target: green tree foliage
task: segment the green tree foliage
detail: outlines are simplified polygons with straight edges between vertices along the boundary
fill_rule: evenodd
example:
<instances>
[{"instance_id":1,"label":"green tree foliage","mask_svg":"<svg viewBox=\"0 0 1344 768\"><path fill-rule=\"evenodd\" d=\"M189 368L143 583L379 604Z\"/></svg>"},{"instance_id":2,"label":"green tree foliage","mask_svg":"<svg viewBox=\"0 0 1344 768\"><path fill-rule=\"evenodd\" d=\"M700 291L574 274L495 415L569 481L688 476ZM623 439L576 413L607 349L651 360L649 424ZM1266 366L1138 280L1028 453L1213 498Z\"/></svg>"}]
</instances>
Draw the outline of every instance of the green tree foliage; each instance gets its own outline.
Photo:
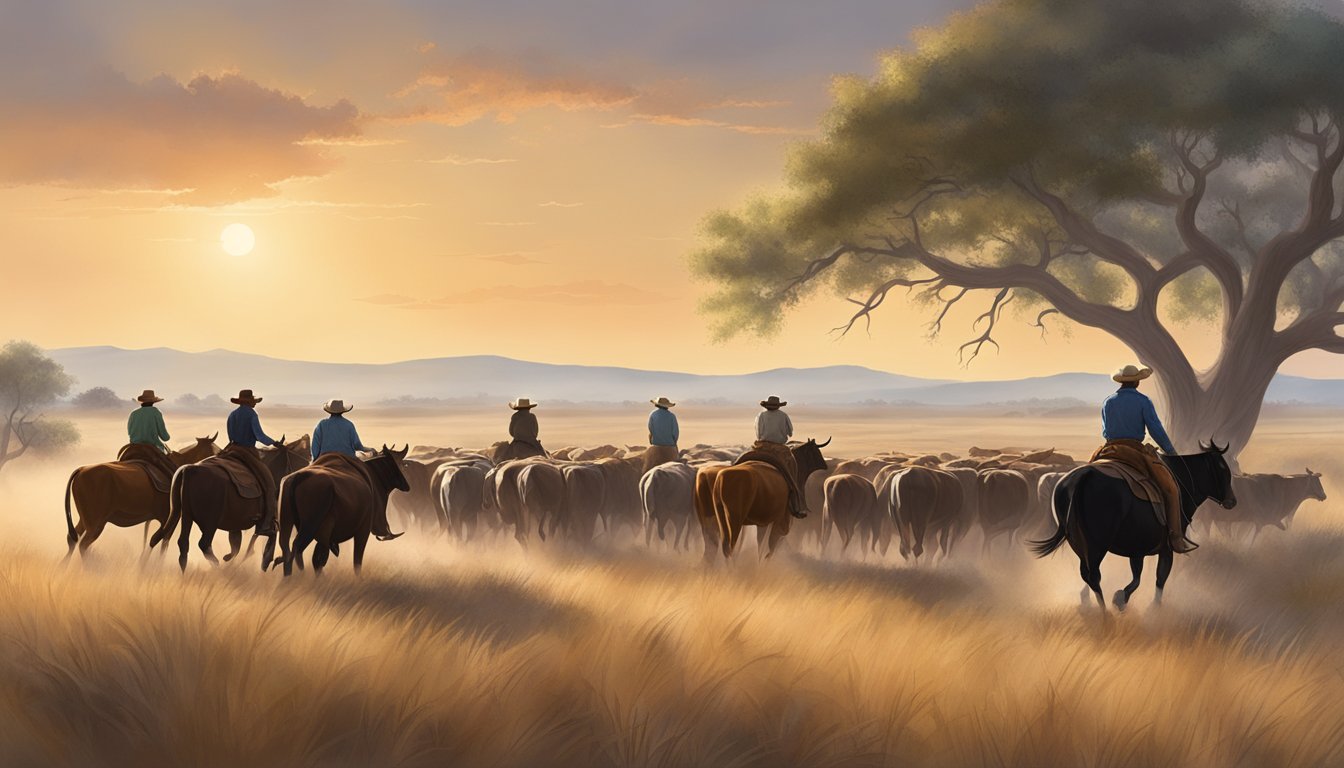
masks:
<instances>
[{"instance_id":1,"label":"green tree foliage","mask_svg":"<svg viewBox=\"0 0 1344 768\"><path fill-rule=\"evenodd\" d=\"M121 397L109 388L100 386L92 388L78 394L71 399L71 404L77 408L93 410L105 410L125 408L131 406L133 401Z\"/></svg>"},{"instance_id":2,"label":"green tree foliage","mask_svg":"<svg viewBox=\"0 0 1344 768\"><path fill-rule=\"evenodd\" d=\"M58 451L77 443L80 434L70 421L47 419L40 410L68 394L73 380L58 363L48 357L35 345L22 341L11 341L0 350L0 467L30 451L37 453Z\"/></svg>"},{"instance_id":3,"label":"green tree foliage","mask_svg":"<svg viewBox=\"0 0 1344 768\"><path fill-rule=\"evenodd\" d=\"M1218 430L1238 447L1248 438L1270 379L1284 359L1311 348L1344 353L1336 327L1344 322L1344 260L1335 240L1344 235L1344 218L1335 202L1344 147L1344 24L1312 7L1237 0L1107 0L997 0L920 35L915 48L886 55L876 78L840 80L821 138L795 148L787 167L788 186L778 194L708 216L706 245L690 259L694 272L718 285L704 305L721 336L777 331L782 316L808 294L826 286L858 305L844 329L868 318L894 288L908 289L932 307L930 331L936 335L949 309L965 299L985 302L963 354L970 360L989 343L1008 303L1034 307L1031 317L1043 328L1053 314L1110 332L1160 370L1160 384L1186 440ZM1222 328L1221 356L1210 371L1195 371L1166 326L1172 318L1212 320ZM1159 318L1158 301L1164 295L1175 311Z\"/></svg>"}]
</instances>

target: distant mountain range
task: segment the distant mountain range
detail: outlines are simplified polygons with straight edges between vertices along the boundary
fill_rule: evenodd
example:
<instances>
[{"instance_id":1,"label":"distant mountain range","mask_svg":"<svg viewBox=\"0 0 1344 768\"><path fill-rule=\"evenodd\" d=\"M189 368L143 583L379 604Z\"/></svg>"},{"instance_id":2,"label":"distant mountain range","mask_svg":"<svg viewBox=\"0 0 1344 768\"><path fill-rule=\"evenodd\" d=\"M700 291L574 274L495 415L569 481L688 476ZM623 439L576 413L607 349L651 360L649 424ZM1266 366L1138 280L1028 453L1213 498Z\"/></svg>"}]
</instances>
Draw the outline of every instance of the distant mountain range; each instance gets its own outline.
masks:
<instances>
[{"instance_id":1,"label":"distant mountain range","mask_svg":"<svg viewBox=\"0 0 1344 768\"><path fill-rule=\"evenodd\" d=\"M1074 373L1005 381L954 381L919 378L852 366L777 369L737 375L703 375L613 367L542 364L494 356L472 356L426 359L384 364L357 364L292 361L222 350L193 353L164 348L132 350L103 346L57 349L48 353L78 379L75 392L102 385L128 397L150 386L171 400L184 394L229 396L249 387L272 403L309 404L335 397L366 404L388 401L498 401L527 396L539 401L598 402L643 401L662 394L681 402L752 402L772 393L801 404L852 404L873 401L940 406L965 406L1037 402L1059 407L1096 403L1116 387L1106 374ZM1344 406L1344 380L1321 380L1279 375L1271 386L1267 402Z\"/></svg>"}]
</instances>

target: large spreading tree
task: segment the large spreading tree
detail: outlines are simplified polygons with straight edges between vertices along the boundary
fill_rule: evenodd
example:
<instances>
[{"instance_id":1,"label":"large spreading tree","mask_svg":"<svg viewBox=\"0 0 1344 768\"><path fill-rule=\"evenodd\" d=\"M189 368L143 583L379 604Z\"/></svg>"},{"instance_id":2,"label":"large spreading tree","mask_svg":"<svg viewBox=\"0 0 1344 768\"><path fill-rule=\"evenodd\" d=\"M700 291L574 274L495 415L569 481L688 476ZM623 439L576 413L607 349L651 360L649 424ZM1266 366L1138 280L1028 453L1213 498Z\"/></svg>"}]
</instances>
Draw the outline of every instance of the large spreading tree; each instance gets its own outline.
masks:
<instances>
[{"instance_id":1,"label":"large spreading tree","mask_svg":"<svg viewBox=\"0 0 1344 768\"><path fill-rule=\"evenodd\" d=\"M48 357L35 345L22 341L11 341L0 349L0 468L27 453L55 452L78 442L79 434L73 423L67 420L52 419L45 416L42 409L68 393L74 380L60 364Z\"/></svg>"},{"instance_id":2,"label":"large spreading tree","mask_svg":"<svg viewBox=\"0 0 1344 768\"><path fill-rule=\"evenodd\" d=\"M953 305L980 300L979 317L962 352L969 360L993 340L1008 305L1031 307L1025 319L1043 328L1062 318L1112 334L1158 371L1156 382L1168 405L1168 428L1183 447L1213 436L1241 450L1254 430L1266 389L1283 361L1308 349L1344 353L1344 262L1336 241L1344 235L1339 171L1344 155L1344 24L1311 6L1241 0L999 0L954 17L940 29L920 33L916 47L886 55L876 78L841 80L820 139L798 146L789 161L787 189L708 219L708 244L691 259L694 271L719 285L705 305L723 334L776 332L784 313L822 285L850 297L857 307L845 328L864 321L898 288L931 303L931 332L937 333ZM1169 325L1194 318L1216 324L1220 346L1212 367L1197 371Z\"/></svg>"}]
</instances>

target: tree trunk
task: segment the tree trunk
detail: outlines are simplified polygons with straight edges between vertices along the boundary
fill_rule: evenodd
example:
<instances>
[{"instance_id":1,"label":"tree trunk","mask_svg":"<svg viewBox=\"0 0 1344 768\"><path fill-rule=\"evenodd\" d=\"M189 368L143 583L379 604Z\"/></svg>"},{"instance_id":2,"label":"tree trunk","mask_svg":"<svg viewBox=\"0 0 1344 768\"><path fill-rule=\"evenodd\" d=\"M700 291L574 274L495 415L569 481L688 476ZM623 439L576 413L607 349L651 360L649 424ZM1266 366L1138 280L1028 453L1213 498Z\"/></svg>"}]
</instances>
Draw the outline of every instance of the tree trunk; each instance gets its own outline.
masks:
<instances>
[{"instance_id":1,"label":"tree trunk","mask_svg":"<svg viewBox=\"0 0 1344 768\"><path fill-rule=\"evenodd\" d=\"M1266 393L1277 371L1281 355L1273 347L1272 334L1258 334L1256 338L1225 343L1223 353L1211 368L1198 377L1198 386L1192 387L1158 377L1156 386L1165 406L1163 417L1175 447L1183 453L1195 452L1199 442L1212 440L1229 446L1226 458L1235 471L1239 470L1238 456L1248 443L1256 426Z\"/></svg>"}]
</instances>

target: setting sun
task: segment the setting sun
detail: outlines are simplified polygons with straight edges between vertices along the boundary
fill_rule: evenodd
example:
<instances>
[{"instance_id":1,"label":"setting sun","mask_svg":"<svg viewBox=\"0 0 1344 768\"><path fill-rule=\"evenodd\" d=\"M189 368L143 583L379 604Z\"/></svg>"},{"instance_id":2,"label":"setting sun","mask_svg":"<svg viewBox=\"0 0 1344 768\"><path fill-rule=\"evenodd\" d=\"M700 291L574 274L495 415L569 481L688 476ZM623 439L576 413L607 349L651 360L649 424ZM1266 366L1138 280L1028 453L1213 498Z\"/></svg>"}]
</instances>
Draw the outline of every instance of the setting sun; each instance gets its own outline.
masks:
<instances>
[{"instance_id":1,"label":"setting sun","mask_svg":"<svg viewBox=\"0 0 1344 768\"><path fill-rule=\"evenodd\" d=\"M221 233L220 240L223 250L231 256L243 256L249 254L255 247L255 236L251 228L244 224L234 223L225 227Z\"/></svg>"}]
</instances>

